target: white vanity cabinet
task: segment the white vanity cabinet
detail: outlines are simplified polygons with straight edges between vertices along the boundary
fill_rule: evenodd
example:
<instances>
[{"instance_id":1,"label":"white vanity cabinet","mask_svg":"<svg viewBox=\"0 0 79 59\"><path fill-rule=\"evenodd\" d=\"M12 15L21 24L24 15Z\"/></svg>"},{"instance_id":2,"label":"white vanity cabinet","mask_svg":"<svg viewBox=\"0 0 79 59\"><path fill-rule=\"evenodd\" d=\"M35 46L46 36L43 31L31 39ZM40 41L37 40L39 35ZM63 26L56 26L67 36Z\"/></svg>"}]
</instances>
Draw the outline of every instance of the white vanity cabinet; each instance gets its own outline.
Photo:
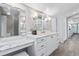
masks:
<instances>
[{"instance_id":1,"label":"white vanity cabinet","mask_svg":"<svg viewBox=\"0 0 79 59\"><path fill-rule=\"evenodd\" d=\"M37 38L33 39L35 40L34 46L28 48L28 51L29 55L34 56L46 56L47 54L47 37L39 37L41 38Z\"/></svg>"},{"instance_id":2,"label":"white vanity cabinet","mask_svg":"<svg viewBox=\"0 0 79 59\"><path fill-rule=\"evenodd\" d=\"M47 51L47 38L45 37L40 38L36 39L36 48L35 46L36 50L35 48L36 52L36 55L41 56L42 56L46 55Z\"/></svg>"},{"instance_id":3,"label":"white vanity cabinet","mask_svg":"<svg viewBox=\"0 0 79 59\"><path fill-rule=\"evenodd\" d=\"M32 39L36 40L35 41L34 46L31 47L27 49L27 52L32 56L47 56L51 54L58 46L58 42L55 34L49 34L45 35L44 33L44 35L40 34L42 35L34 38L33 36L29 36L33 38ZM35 36L37 36L36 34Z\"/></svg>"},{"instance_id":4,"label":"white vanity cabinet","mask_svg":"<svg viewBox=\"0 0 79 59\"><path fill-rule=\"evenodd\" d=\"M47 45L47 52L48 50L47 54L49 55L55 51L58 47L59 44L57 38L55 34L51 34L53 35L49 35L47 39L48 44Z\"/></svg>"}]
</instances>

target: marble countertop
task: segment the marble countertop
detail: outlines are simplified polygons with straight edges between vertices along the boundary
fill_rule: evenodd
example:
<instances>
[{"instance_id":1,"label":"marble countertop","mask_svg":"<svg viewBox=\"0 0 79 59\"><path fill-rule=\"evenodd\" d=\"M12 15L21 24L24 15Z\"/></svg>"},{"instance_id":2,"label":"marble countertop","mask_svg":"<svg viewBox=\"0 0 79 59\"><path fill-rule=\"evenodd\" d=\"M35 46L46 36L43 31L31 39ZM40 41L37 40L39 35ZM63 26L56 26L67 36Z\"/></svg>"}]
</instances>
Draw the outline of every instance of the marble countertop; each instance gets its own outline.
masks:
<instances>
[{"instance_id":1,"label":"marble countertop","mask_svg":"<svg viewBox=\"0 0 79 59\"><path fill-rule=\"evenodd\" d=\"M47 31L45 32L40 33L42 32L38 32L38 34L36 35L28 34L25 36L16 36L4 38L0 38L0 55L4 55L8 53L10 53L17 50L21 49L25 47L30 47L28 46L33 45L34 41L33 37L34 38L38 38L43 37L49 35L56 35L58 33L54 32Z\"/></svg>"},{"instance_id":2,"label":"marble countertop","mask_svg":"<svg viewBox=\"0 0 79 59\"><path fill-rule=\"evenodd\" d=\"M38 38L43 37L49 35L56 35L58 33L54 32L46 31L47 32L42 33L44 32L38 32L38 34L37 35L29 34L28 33L27 37L34 38Z\"/></svg>"},{"instance_id":3,"label":"marble countertop","mask_svg":"<svg viewBox=\"0 0 79 59\"><path fill-rule=\"evenodd\" d=\"M27 37L20 36L16 36L14 37L4 38L0 40L0 51L2 51L12 48L20 46L26 44L33 42L35 41L32 39L27 38Z\"/></svg>"}]
</instances>

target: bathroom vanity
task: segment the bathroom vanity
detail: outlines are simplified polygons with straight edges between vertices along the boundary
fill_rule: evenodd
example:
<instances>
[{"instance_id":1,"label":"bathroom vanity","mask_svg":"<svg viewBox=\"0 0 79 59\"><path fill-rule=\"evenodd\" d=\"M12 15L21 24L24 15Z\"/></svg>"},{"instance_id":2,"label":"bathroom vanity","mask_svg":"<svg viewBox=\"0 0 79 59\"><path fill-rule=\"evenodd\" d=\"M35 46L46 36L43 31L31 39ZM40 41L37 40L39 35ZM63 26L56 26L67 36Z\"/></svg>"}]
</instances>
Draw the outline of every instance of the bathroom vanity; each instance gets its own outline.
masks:
<instances>
[{"instance_id":1,"label":"bathroom vanity","mask_svg":"<svg viewBox=\"0 0 79 59\"><path fill-rule=\"evenodd\" d=\"M34 56L47 56L51 54L53 51L54 53L54 50L58 48L59 43L56 36L58 34L56 33L47 32L43 33L40 33L36 35L30 35L32 34L26 35L35 41L34 44L34 46L28 48L27 53L28 51L29 55Z\"/></svg>"},{"instance_id":2,"label":"bathroom vanity","mask_svg":"<svg viewBox=\"0 0 79 59\"><path fill-rule=\"evenodd\" d=\"M56 18L54 17L49 16L41 12L39 12L35 10L31 9L32 11L32 16L35 26L33 29L36 30L37 34L36 35L29 33L31 34L27 34L27 36L35 41L34 44L34 46L28 48L27 51L29 54L29 55L34 56L47 56L54 52L56 48L57 49L59 45L59 40L57 38L56 23Z\"/></svg>"},{"instance_id":3,"label":"bathroom vanity","mask_svg":"<svg viewBox=\"0 0 79 59\"><path fill-rule=\"evenodd\" d=\"M54 53L54 50L58 48L59 43L56 36L58 34L56 33L47 32L45 33L40 33L36 35L28 34L30 35L24 36L18 36L6 38L3 39L3 37L0 41L0 55L5 55L11 53L12 53L21 49L26 48L27 48L27 51L26 52L31 56L49 56L53 51Z\"/></svg>"}]
</instances>

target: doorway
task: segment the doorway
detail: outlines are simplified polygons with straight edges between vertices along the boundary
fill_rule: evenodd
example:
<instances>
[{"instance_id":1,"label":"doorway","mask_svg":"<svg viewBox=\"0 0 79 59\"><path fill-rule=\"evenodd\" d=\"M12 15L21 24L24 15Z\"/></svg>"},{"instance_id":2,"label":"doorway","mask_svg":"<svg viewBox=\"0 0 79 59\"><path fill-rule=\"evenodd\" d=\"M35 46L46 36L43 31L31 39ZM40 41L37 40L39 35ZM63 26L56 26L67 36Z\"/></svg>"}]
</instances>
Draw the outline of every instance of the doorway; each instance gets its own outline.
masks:
<instances>
[{"instance_id":1,"label":"doorway","mask_svg":"<svg viewBox=\"0 0 79 59\"><path fill-rule=\"evenodd\" d=\"M76 15L73 15L69 17L67 17L67 38L69 38L76 34L79 34L79 14L74 14Z\"/></svg>"}]
</instances>

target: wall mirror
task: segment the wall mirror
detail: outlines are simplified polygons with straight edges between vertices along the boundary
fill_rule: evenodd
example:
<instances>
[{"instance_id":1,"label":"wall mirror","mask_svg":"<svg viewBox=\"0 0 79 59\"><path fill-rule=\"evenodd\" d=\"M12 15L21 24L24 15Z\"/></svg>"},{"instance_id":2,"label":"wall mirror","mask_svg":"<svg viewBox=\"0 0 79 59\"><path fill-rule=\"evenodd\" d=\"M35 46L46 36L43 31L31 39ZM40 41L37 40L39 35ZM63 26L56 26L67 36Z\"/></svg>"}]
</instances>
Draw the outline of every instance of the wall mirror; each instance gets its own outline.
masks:
<instances>
[{"instance_id":1,"label":"wall mirror","mask_svg":"<svg viewBox=\"0 0 79 59\"><path fill-rule=\"evenodd\" d=\"M35 28L37 31L45 32L46 31L51 31L52 26L51 28L52 25L51 22L52 22L52 18L49 16L41 12L34 10L30 9L33 10L31 12L33 20L34 20Z\"/></svg>"},{"instance_id":2,"label":"wall mirror","mask_svg":"<svg viewBox=\"0 0 79 59\"><path fill-rule=\"evenodd\" d=\"M23 32L21 31L20 30L21 27L21 30L24 30L24 28L23 25L24 27L23 22L21 21L19 21L21 17L22 20L25 20L25 17L20 16L20 13L21 9L19 12L19 9L8 5L6 4L0 4L0 38L6 37L17 36L21 34L20 32ZM22 24L23 26L21 26ZM23 27L23 28L22 29L22 27Z\"/></svg>"}]
</instances>

